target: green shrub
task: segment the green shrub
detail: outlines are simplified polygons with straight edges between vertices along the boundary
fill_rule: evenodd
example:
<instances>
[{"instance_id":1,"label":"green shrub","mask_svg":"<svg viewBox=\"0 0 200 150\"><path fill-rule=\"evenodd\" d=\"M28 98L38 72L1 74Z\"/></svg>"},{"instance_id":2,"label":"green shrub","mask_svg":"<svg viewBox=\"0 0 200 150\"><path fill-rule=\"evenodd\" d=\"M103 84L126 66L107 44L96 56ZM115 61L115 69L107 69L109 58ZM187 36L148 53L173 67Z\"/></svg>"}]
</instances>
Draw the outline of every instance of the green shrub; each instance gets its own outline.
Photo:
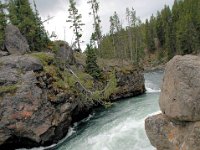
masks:
<instances>
[{"instance_id":1,"label":"green shrub","mask_svg":"<svg viewBox=\"0 0 200 150\"><path fill-rule=\"evenodd\" d=\"M48 64L53 62L54 60L54 58L52 54L50 53L38 52L40 53L33 53L32 56L38 58L44 66L47 66Z\"/></svg>"},{"instance_id":2,"label":"green shrub","mask_svg":"<svg viewBox=\"0 0 200 150\"><path fill-rule=\"evenodd\" d=\"M115 76L115 72L113 72L115 71L111 72L109 76L109 80L107 85L104 90L104 91L103 95L105 96L103 96L105 100L106 99L109 99L110 95L116 92L118 88L117 87L117 80Z\"/></svg>"},{"instance_id":3,"label":"green shrub","mask_svg":"<svg viewBox=\"0 0 200 150\"><path fill-rule=\"evenodd\" d=\"M94 48L93 48L89 45L87 45L86 54L87 58L86 59L86 66L85 71L89 74L94 78L96 79L100 79L101 77L101 72L99 66L97 64L97 56L96 56Z\"/></svg>"}]
</instances>

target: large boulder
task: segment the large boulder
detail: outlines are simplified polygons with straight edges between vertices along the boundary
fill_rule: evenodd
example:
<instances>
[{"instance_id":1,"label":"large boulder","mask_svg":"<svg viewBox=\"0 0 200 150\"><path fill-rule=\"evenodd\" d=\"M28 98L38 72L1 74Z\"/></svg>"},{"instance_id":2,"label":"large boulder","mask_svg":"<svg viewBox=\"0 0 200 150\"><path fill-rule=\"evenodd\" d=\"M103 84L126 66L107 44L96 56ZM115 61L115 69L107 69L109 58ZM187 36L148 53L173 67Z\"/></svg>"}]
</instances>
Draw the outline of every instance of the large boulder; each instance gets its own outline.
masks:
<instances>
[{"instance_id":1,"label":"large boulder","mask_svg":"<svg viewBox=\"0 0 200 150\"><path fill-rule=\"evenodd\" d=\"M200 148L200 121L196 122L186 122L176 121L172 119L171 119L165 115L161 114L149 117L145 120L145 129L148 137L152 145L158 149L156 150L199 150Z\"/></svg>"},{"instance_id":2,"label":"large boulder","mask_svg":"<svg viewBox=\"0 0 200 150\"><path fill-rule=\"evenodd\" d=\"M200 58L197 56L187 55L185 56L176 56L167 64L164 77L160 98L159 102L162 114L157 115L148 117L145 121L145 129L148 137L152 145L159 150L199 150L200 148L200 100Z\"/></svg>"},{"instance_id":3,"label":"large boulder","mask_svg":"<svg viewBox=\"0 0 200 150\"><path fill-rule=\"evenodd\" d=\"M11 54L15 54L19 55L20 54L24 54L30 51L28 43L26 39L20 32L18 28L13 25L7 25L6 29L5 30L5 47L7 51Z\"/></svg>"},{"instance_id":4,"label":"large boulder","mask_svg":"<svg viewBox=\"0 0 200 150\"><path fill-rule=\"evenodd\" d=\"M59 48L56 54L56 58L60 60L58 61L64 64L68 64L73 65L75 63L75 59L74 57L72 48L68 45L69 44L63 41L58 41L59 47Z\"/></svg>"},{"instance_id":5,"label":"large boulder","mask_svg":"<svg viewBox=\"0 0 200 150\"><path fill-rule=\"evenodd\" d=\"M161 109L164 114L171 118L183 121L200 121L200 57L196 56L188 55L184 56L176 56L168 63L167 64L164 76L159 103Z\"/></svg>"}]
</instances>

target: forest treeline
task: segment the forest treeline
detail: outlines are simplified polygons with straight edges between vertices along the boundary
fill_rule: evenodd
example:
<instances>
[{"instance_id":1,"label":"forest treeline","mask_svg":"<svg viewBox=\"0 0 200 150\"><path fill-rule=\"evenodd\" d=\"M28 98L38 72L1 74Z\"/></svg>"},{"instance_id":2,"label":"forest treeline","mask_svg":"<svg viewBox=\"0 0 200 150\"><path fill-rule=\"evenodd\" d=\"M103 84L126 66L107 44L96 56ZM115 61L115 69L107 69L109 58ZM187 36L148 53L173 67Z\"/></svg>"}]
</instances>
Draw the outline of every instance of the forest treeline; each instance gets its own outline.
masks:
<instances>
[{"instance_id":1,"label":"forest treeline","mask_svg":"<svg viewBox=\"0 0 200 150\"><path fill-rule=\"evenodd\" d=\"M200 0L175 0L172 8L166 5L164 7L161 11L158 11L156 15L153 15L142 24L140 20L136 15L136 13L133 8L132 10L126 9L126 18L128 26L123 28L119 20L118 16L116 11L110 20L110 33L102 37L100 48L100 56L107 58L115 58L128 59L136 63L144 60L147 55L156 54L156 58L158 61L162 61L162 59L168 60L172 58L175 54L181 54L181 55L194 53L195 54L200 52Z\"/></svg>"},{"instance_id":2,"label":"forest treeline","mask_svg":"<svg viewBox=\"0 0 200 150\"><path fill-rule=\"evenodd\" d=\"M193 53L195 54L200 52L200 0L175 0L172 7L165 5L163 9L157 12L157 14L152 16L143 23L138 16L133 8L127 8L125 11L125 16L122 20L126 19L126 27L122 23L116 11L110 18L110 31L106 35L102 35L101 26L101 20L99 15L99 11L101 4L98 0L88 0L87 3L91 7L89 15L91 15L93 19L93 33L91 33L91 40L87 47L93 48L99 57L111 59L112 58L116 58L122 60L129 60L135 63L141 63L152 54L156 56L155 58L158 62L167 61L177 54L181 54L181 55ZM5 4L0 3L0 47L3 47L3 43L5 38L5 33L4 31L7 24L12 24L18 27L23 35L27 38L31 51L41 51L42 49L49 48L50 41L38 11L35 3L33 0L33 9L28 0L9 0L9 3ZM73 30L75 39L72 47L80 52L81 48L80 46L82 34L82 27L85 23L82 23L82 16L76 7L76 0L69 0L69 16L65 23L70 23Z\"/></svg>"}]
</instances>

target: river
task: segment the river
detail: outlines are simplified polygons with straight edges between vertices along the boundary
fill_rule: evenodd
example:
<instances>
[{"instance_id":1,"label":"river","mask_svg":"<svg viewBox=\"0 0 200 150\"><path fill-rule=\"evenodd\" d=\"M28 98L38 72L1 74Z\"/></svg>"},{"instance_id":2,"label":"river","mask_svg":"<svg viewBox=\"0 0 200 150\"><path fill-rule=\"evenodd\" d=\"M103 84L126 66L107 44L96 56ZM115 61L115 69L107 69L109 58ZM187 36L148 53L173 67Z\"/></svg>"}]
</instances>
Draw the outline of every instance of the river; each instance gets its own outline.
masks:
<instances>
[{"instance_id":1,"label":"river","mask_svg":"<svg viewBox=\"0 0 200 150\"><path fill-rule=\"evenodd\" d=\"M78 123L75 123L73 127L69 131L68 135L58 144L48 148L38 148L41 149L66 150L156 150L151 145L145 133L144 126L144 121L147 116L151 114L159 111L159 107L158 102L160 91L160 84L162 79L163 73L162 71L155 71L157 72L145 73L145 83L147 91L144 95L132 98L122 100L115 103L112 107L108 109L100 108L96 109L89 117Z\"/></svg>"}]
</instances>

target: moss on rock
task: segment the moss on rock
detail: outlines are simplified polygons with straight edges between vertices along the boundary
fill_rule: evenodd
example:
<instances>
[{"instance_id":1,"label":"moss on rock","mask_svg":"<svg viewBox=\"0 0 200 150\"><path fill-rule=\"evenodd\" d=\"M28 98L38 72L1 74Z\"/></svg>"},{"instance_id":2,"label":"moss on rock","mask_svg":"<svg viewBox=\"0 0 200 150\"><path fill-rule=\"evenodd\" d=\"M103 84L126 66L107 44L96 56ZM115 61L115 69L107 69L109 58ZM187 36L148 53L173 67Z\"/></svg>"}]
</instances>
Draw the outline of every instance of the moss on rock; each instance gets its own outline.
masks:
<instances>
[{"instance_id":1,"label":"moss on rock","mask_svg":"<svg viewBox=\"0 0 200 150\"><path fill-rule=\"evenodd\" d=\"M15 85L1 86L0 89L0 95L4 94L5 93L13 93L17 90L17 86L15 83Z\"/></svg>"}]
</instances>

